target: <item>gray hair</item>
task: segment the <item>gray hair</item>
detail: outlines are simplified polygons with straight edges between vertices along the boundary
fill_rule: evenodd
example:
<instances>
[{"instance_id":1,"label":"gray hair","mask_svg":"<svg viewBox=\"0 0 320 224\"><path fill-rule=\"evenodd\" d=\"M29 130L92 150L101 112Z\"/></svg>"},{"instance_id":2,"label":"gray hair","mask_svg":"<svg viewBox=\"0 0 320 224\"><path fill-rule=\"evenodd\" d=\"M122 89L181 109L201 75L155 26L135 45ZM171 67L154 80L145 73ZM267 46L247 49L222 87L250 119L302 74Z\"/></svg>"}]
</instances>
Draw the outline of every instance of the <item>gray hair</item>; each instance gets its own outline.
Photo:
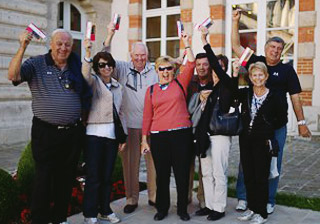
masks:
<instances>
[{"instance_id":1,"label":"gray hair","mask_svg":"<svg viewBox=\"0 0 320 224\"><path fill-rule=\"evenodd\" d=\"M59 28L59 29L54 30L51 35L51 42L55 36L56 35L59 33L64 33L66 34L70 37L72 45L73 43L73 38L71 34L68 30L62 29Z\"/></svg>"},{"instance_id":2,"label":"gray hair","mask_svg":"<svg viewBox=\"0 0 320 224\"><path fill-rule=\"evenodd\" d=\"M284 49L285 43L284 41L281 37L276 36L269 38L266 42L265 46L266 46L271 42L276 42L282 44L282 49Z\"/></svg>"},{"instance_id":3,"label":"gray hair","mask_svg":"<svg viewBox=\"0 0 320 224\"><path fill-rule=\"evenodd\" d=\"M131 53L133 54L136 47L136 46L140 45L138 46L143 46L145 49L147 57L148 57L149 54L148 49L146 45L147 44L145 44L142 42L134 42L131 46Z\"/></svg>"}]
</instances>

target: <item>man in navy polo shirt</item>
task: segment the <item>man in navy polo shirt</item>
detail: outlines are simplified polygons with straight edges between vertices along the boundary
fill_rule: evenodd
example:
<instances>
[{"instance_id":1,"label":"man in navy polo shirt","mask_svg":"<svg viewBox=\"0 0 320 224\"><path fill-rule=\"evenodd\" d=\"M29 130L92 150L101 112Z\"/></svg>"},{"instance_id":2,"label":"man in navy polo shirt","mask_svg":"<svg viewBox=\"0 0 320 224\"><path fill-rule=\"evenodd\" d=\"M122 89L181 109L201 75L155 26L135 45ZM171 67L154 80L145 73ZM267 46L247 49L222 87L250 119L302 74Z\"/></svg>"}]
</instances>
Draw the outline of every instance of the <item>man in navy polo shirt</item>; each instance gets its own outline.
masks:
<instances>
[{"instance_id":1,"label":"man in navy polo shirt","mask_svg":"<svg viewBox=\"0 0 320 224\"><path fill-rule=\"evenodd\" d=\"M266 85L269 88L273 89L278 95L282 101L283 105L286 109L282 117L282 122L280 122L275 132L275 137L279 143L278 166L278 170L280 174L283 151L287 133L286 125L288 121L287 114L288 106L286 94L289 93L298 124L299 135L306 137L311 137L311 134L306 124L301 103L299 97L299 93L302 91L298 77L293 67L289 64L283 64L280 59L285 43L280 37L272 37L265 43L265 56L260 56L252 55L247 64L247 69L250 64L260 61L264 62L267 66L269 75ZM233 22L232 27L232 48L236 55L240 58L245 49L240 45L239 26L240 17L241 15L240 10L234 10L232 17ZM246 210L246 196L243 178L243 173L239 169L239 173L237 185L237 196L239 200L239 203L236 209L239 210ZM269 199L267 209L268 214L272 214L274 210L275 200L279 179L279 176L269 180Z\"/></svg>"},{"instance_id":2,"label":"man in navy polo shirt","mask_svg":"<svg viewBox=\"0 0 320 224\"><path fill-rule=\"evenodd\" d=\"M29 58L22 64L24 53L33 36L32 33L25 31L20 37L20 46L16 54L12 59L9 66L8 78L15 85L27 81L32 95L32 110L34 115L33 119L31 139L33 157L35 162L35 179L33 192L31 209L32 215L32 223L37 224L50 223L66 223L68 207L68 203L71 195L72 184L74 180L76 168L85 134L85 130L81 120L81 115L88 103L90 96L90 91L81 74L81 62L78 56L71 52L73 41L71 34L64 30L58 29L53 32L50 44L50 51L46 54ZM51 211L50 202L54 203Z\"/></svg>"}]
</instances>

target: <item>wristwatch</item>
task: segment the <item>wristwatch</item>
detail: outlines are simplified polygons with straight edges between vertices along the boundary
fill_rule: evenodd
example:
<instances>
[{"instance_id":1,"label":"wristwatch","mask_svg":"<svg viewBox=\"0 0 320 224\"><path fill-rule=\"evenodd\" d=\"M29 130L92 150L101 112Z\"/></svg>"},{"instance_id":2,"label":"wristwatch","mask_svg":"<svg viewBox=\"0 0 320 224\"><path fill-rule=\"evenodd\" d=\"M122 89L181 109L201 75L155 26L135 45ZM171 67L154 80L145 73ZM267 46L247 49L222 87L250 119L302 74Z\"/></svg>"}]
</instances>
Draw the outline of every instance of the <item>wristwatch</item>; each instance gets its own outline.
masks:
<instances>
[{"instance_id":1,"label":"wristwatch","mask_svg":"<svg viewBox=\"0 0 320 224\"><path fill-rule=\"evenodd\" d=\"M306 125L306 120L301 120L296 123L299 125Z\"/></svg>"},{"instance_id":2,"label":"wristwatch","mask_svg":"<svg viewBox=\"0 0 320 224\"><path fill-rule=\"evenodd\" d=\"M92 63L93 62L92 58L90 58L84 57L84 61L89 62L87 63Z\"/></svg>"}]
</instances>

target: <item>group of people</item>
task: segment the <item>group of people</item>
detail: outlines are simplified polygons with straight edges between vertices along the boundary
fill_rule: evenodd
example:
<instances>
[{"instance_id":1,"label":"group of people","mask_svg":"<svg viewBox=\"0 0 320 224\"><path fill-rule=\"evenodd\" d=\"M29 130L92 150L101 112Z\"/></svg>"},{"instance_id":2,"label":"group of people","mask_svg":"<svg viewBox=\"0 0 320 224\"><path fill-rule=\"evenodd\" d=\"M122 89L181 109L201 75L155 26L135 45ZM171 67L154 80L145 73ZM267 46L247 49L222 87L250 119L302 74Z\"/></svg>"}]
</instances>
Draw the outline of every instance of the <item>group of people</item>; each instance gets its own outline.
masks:
<instances>
[{"instance_id":1,"label":"group of people","mask_svg":"<svg viewBox=\"0 0 320 224\"><path fill-rule=\"evenodd\" d=\"M22 63L25 50L32 39L32 34L25 31L20 37L20 47L9 64L8 78L16 85L27 81L32 94L32 108L34 115L32 123L32 151L36 170L31 209L32 213L32 223L66 223L69 200L78 160L83 146L86 166L86 176L83 211L84 223L92 224L99 223L99 219L115 223L120 222L120 218L110 208L111 179L117 153L121 154L126 194L126 203L123 213L133 213L138 206L139 194L139 174L140 159L143 154L147 165L148 204L155 207L157 211L153 219L157 221L162 220L167 216L170 205L170 175L173 168L177 189L177 213L181 220L186 221L190 219L187 209L192 193L191 181L193 176L195 155L199 156L200 166L200 186L198 192L200 209L194 215L207 216L207 220L218 220L224 217L227 201L227 176L228 160L231 143L231 136L214 133L209 124L213 115L213 110L216 104L222 113L228 113L231 107L241 105L241 117L243 129L239 136L240 160L237 193L239 201L236 209L245 211L237 218L243 221L250 220L254 224L266 223L268 214L274 211L275 198L279 177L269 180L271 156L269 149L271 142L279 146L277 169L280 173L283 150L286 137L287 112L288 108L286 93L289 93L298 122L300 136L311 136L305 121L299 97L301 89L297 75L292 66L282 63L280 59L285 42L279 37L271 37L265 44L265 56L252 56L246 65L250 81L249 87L238 89L239 60L235 60L232 65L232 75L225 74L228 69L228 59L222 55L216 56L207 41L208 29L201 27L201 39L205 53L193 54L190 44L190 36L183 31L181 37L186 52L187 62L181 69L181 58L175 59L169 56L162 56L157 59L154 66L148 62L148 50L145 44L138 42L132 45L129 62L115 60L110 53L110 45L115 32L114 25L110 22L103 49L92 57L92 44L89 39L84 40L85 56L82 63L79 57L72 52L73 36L67 31L59 28L52 33L49 53L30 58ZM239 30L240 10L233 10L232 47L236 55L240 57L245 49L240 45ZM201 116L193 116L197 109ZM198 74L194 76L194 68Z\"/></svg>"}]
</instances>

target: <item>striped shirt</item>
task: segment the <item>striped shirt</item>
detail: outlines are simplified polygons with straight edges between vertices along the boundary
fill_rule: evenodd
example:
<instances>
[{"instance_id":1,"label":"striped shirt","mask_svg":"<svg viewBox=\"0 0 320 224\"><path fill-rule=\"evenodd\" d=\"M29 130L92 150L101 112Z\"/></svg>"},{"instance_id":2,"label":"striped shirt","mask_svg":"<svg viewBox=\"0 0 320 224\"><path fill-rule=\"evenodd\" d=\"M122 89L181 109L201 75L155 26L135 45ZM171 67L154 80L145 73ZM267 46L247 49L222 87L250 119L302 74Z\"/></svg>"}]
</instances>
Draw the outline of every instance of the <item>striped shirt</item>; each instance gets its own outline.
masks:
<instances>
[{"instance_id":1,"label":"striped shirt","mask_svg":"<svg viewBox=\"0 0 320 224\"><path fill-rule=\"evenodd\" d=\"M34 57L28 59L22 64L20 73L21 77L21 81L17 82L14 82L14 86L22 82L27 81L32 95L32 109L35 116L42 120L55 125L65 125L74 123L81 118L81 102L80 93L75 90L75 85L73 76L74 75L68 67L62 70L55 66L52 58L50 52L47 54Z\"/></svg>"}]
</instances>

